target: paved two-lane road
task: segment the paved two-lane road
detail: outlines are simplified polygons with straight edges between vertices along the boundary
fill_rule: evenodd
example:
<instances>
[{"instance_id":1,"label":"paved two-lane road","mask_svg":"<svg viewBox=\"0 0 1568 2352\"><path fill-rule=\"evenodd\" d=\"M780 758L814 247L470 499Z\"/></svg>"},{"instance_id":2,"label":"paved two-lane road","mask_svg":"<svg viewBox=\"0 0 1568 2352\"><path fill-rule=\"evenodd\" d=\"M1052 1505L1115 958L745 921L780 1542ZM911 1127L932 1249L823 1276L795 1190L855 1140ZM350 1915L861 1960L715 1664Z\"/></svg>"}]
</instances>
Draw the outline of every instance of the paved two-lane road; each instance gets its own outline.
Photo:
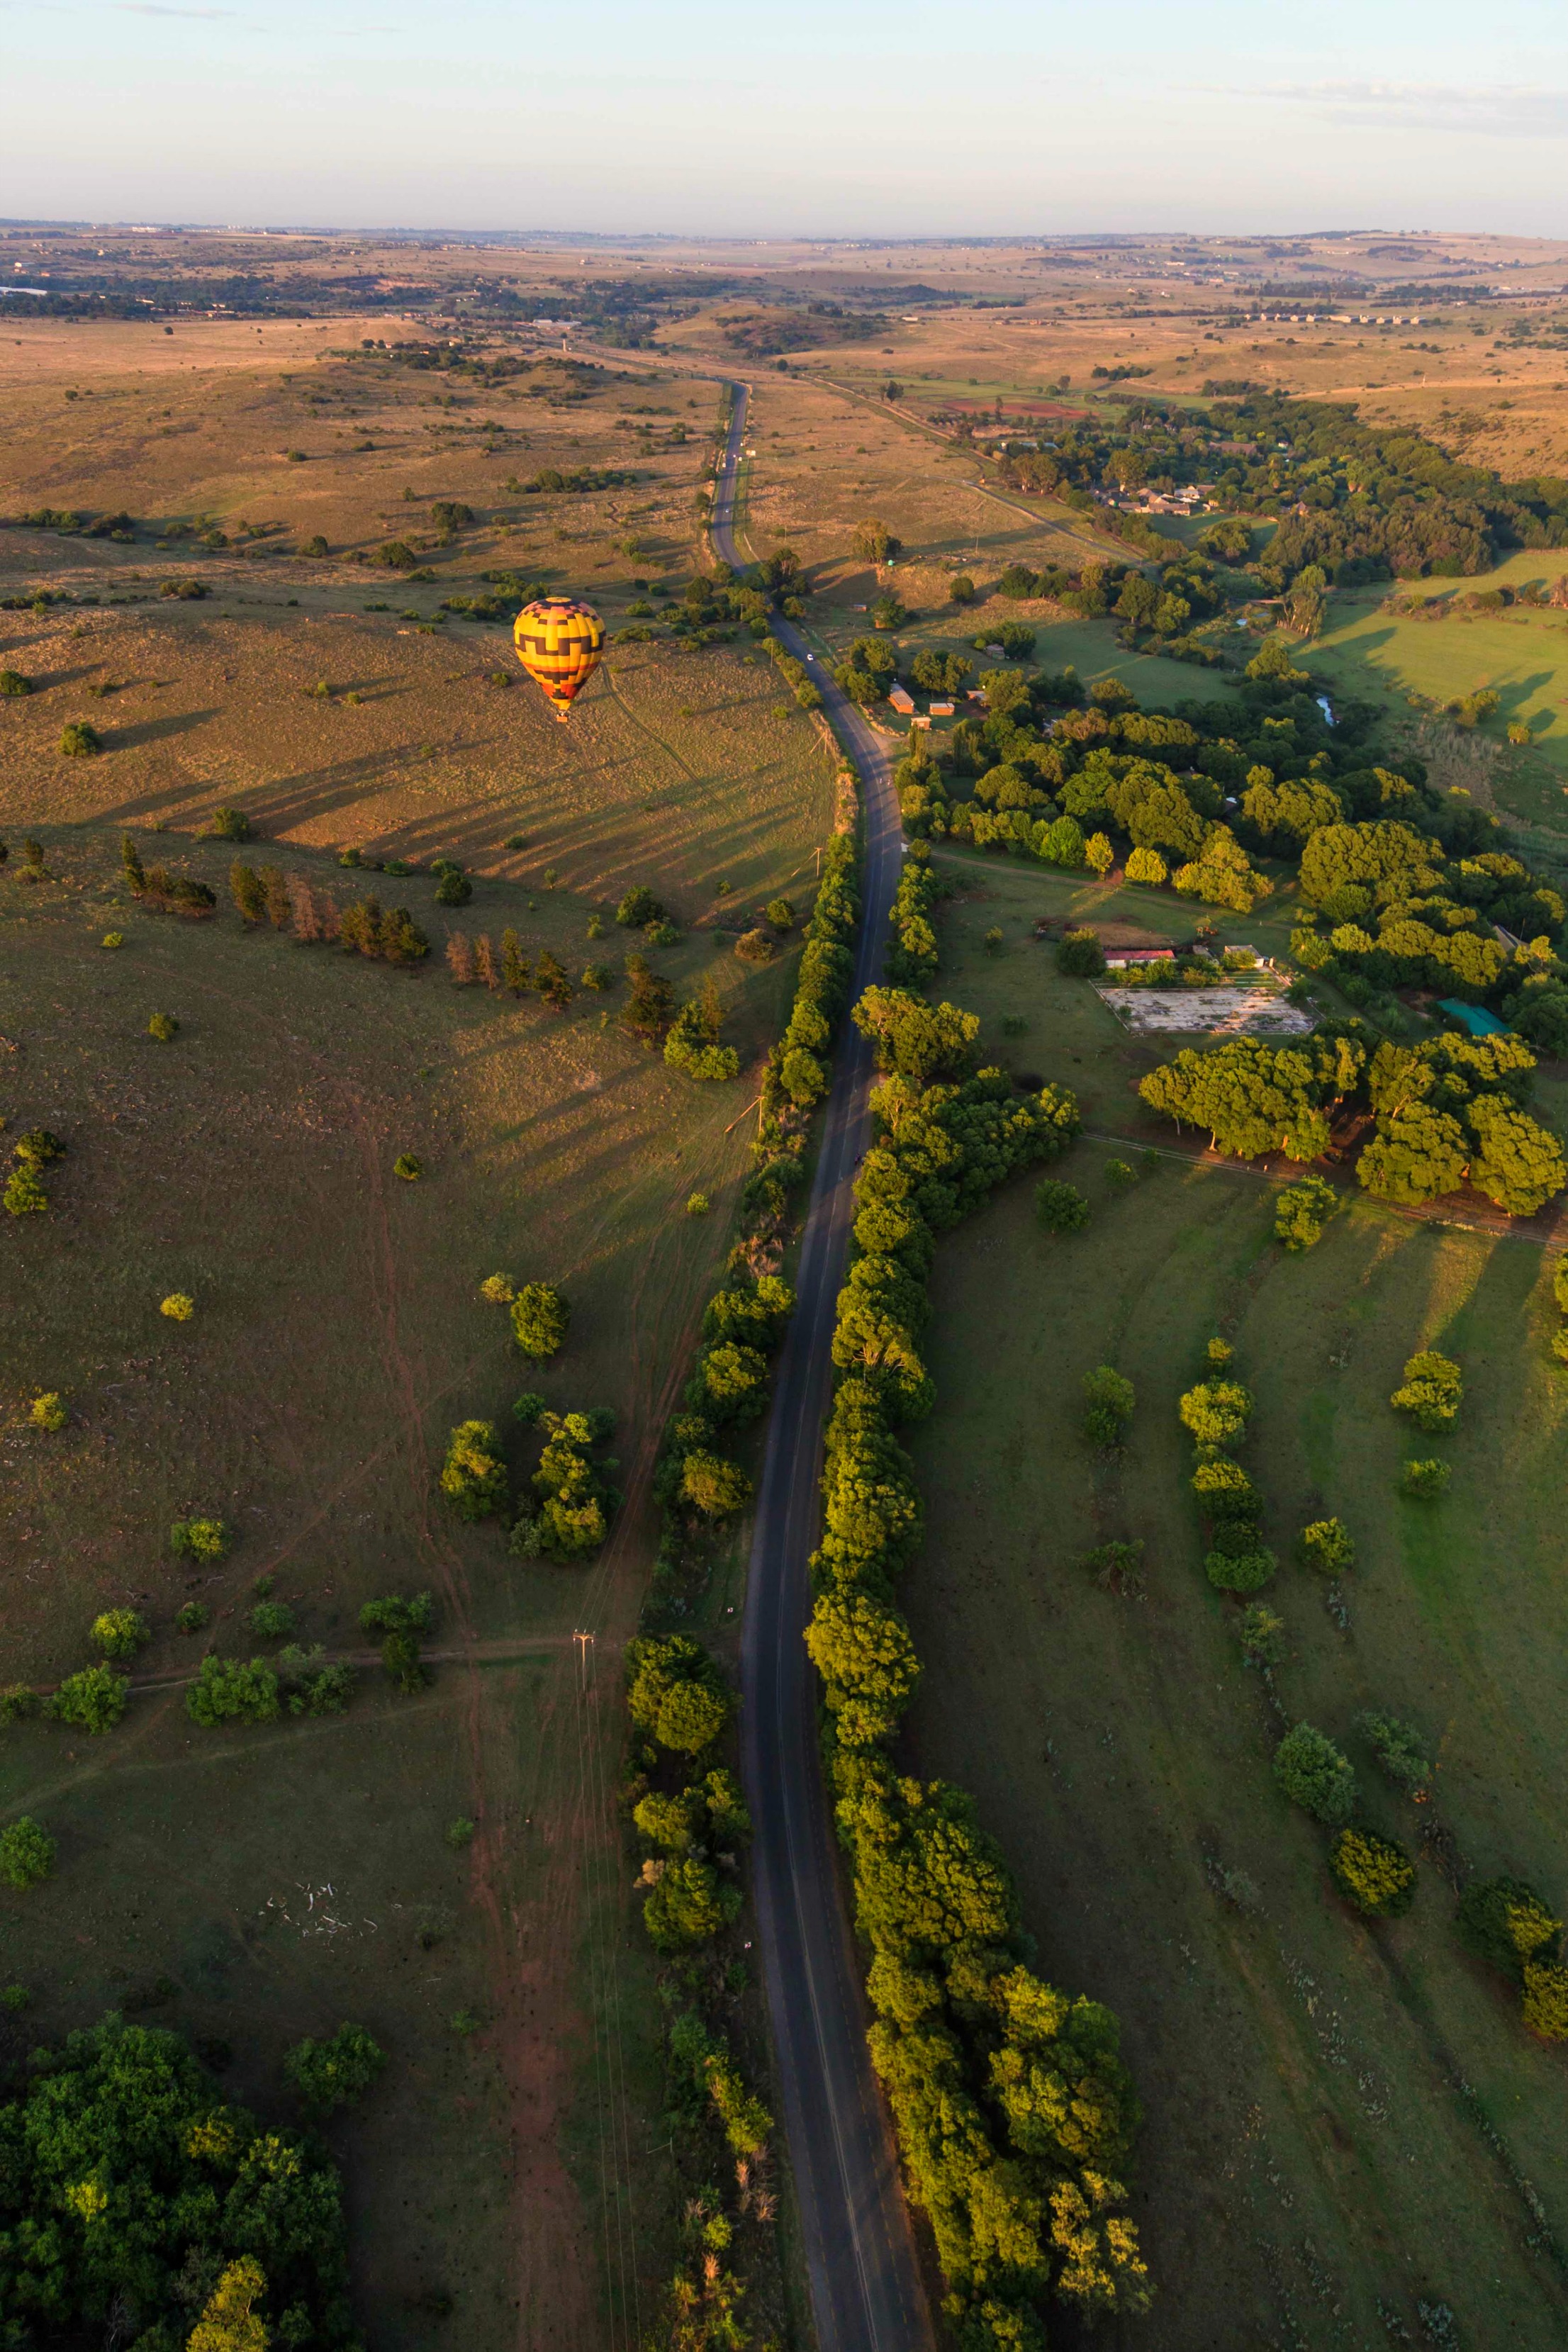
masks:
<instances>
[{"instance_id":1,"label":"paved two-lane road","mask_svg":"<svg viewBox=\"0 0 1568 2352\"><path fill-rule=\"evenodd\" d=\"M754 1886L778 2072L819 2352L928 2352L933 2338L888 2118L865 2042L867 2016L858 1957L846 1915L816 1743L816 1685L802 1638L810 1611L808 1559L818 1532L821 1434L831 1390L830 1342L852 1219L854 1171L871 1137L868 1097L873 1071L868 1045L847 1022L828 1103L796 1278L798 1303L780 1357L755 1518L742 1638L742 1768L754 1822ZM856 994L879 978L902 844L887 751L862 715L816 661L811 665L835 731L860 774L865 817L864 913L854 982ZM732 534L735 485L745 425L746 387L736 383L729 436L716 484L710 531L719 556L740 568ZM811 650L797 631L777 619L775 634L803 661Z\"/></svg>"}]
</instances>

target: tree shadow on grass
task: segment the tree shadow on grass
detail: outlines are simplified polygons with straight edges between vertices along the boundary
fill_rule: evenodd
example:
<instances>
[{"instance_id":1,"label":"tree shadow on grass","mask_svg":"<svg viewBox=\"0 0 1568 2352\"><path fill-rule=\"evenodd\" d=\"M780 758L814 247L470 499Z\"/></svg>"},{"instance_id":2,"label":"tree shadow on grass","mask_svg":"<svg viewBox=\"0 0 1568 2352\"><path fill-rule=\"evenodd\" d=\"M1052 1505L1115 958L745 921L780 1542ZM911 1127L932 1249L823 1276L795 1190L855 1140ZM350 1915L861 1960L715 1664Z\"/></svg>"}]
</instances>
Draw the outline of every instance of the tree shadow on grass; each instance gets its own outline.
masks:
<instances>
[{"instance_id":1,"label":"tree shadow on grass","mask_svg":"<svg viewBox=\"0 0 1568 2352\"><path fill-rule=\"evenodd\" d=\"M138 722L107 730L104 736L105 749L113 751L140 748L189 733L222 715L216 708Z\"/></svg>"}]
</instances>

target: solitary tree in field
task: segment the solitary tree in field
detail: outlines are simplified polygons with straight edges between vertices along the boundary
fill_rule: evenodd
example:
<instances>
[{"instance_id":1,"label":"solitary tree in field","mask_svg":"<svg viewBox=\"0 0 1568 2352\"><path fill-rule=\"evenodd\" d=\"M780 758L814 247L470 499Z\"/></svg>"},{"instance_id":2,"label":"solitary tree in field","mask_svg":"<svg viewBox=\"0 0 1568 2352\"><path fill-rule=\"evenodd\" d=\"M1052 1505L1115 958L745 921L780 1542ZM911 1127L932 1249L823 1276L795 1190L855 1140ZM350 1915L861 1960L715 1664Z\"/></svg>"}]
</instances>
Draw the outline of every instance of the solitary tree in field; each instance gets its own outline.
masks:
<instances>
[{"instance_id":1,"label":"solitary tree in field","mask_svg":"<svg viewBox=\"0 0 1568 2352\"><path fill-rule=\"evenodd\" d=\"M1084 1376L1083 1385L1086 1402L1084 1430L1090 1442L1105 1448L1120 1444L1126 1425L1134 1411L1135 1396L1132 1383L1110 1366L1102 1366Z\"/></svg>"},{"instance_id":2,"label":"solitary tree in field","mask_svg":"<svg viewBox=\"0 0 1568 2352\"><path fill-rule=\"evenodd\" d=\"M852 550L856 556L868 562L880 567L900 551L902 543L881 520L870 516L856 525L852 537Z\"/></svg>"},{"instance_id":3,"label":"solitary tree in field","mask_svg":"<svg viewBox=\"0 0 1568 2352\"><path fill-rule=\"evenodd\" d=\"M319 2042L309 2037L290 2048L283 2062L283 2075L309 2114L319 2119L363 2095L375 2083L385 2065L384 2054L366 2031L345 2023L328 2040Z\"/></svg>"},{"instance_id":4,"label":"solitary tree in field","mask_svg":"<svg viewBox=\"0 0 1568 2352\"><path fill-rule=\"evenodd\" d=\"M1455 1423L1465 1394L1459 1365L1435 1350L1420 1350L1405 1362L1402 1384L1389 1398L1394 1408L1411 1413L1424 1431L1436 1432Z\"/></svg>"},{"instance_id":5,"label":"solitary tree in field","mask_svg":"<svg viewBox=\"0 0 1568 2352\"><path fill-rule=\"evenodd\" d=\"M1239 1382L1213 1381L1196 1385L1182 1396L1179 1404L1180 1419L1199 1445L1222 1447L1238 1441L1244 1433L1252 1407L1251 1394Z\"/></svg>"},{"instance_id":6,"label":"solitary tree in field","mask_svg":"<svg viewBox=\"0 0 1568 2352\"><path fill-rule=\"evenodd\" d=\"M544 1360L553 1356L564 1343L570 1321L570 1306L563 1295L550 1284L531 1283L523 1286L511 1304L511 1315L515 1337L521 1351L533 1360Z\"/></svg>"},{"instance_id":7,"label":"solitary tree in field","mask_svg":"<svg viewBox=\"0 0 1568 2352\"><path fill-rule=\"evenodd\" d=\"M22 1892L46 1880L54 1867L56 1843L32 1818L23 1815L0 1833L0 1878L13 1888Z\"/></svg>"},{"instance_id":8,"label":"solitary tree in field","mask_svg":"<svg viewBox=\"0 0 1568 2352\"><path fill-rule=\"evenodd\" d=\"M1080 1230L1089 1221L1090 1205L1086 1196L1077 1188L1066 1181L1047 1179L1037 1187L1035 1196L1037 1219L1046 1231L1057 1233L1067 1233Z\"/></svg>"},{"instance_id":9,"label":"solitary tree in field","mask_svg":"<svg viewBox=\"0 0 1568 2352\"><path fill-rule=\"evenodd\" d=\"M1326 1574L1337 1575L1348 1572L1355 1564L1355 1547L1353 1539L1340 1519L1331 1517L1311 1523L1302 1530L1300 1540L1302 1556L1308 1565Z\"/></svg>"},{"instance_id":10,"label":"solitary tree in field","mask_svg":"<svg viewBox=\"0 0 1568 2352\"><path fill-rule=\"evenodd\" d=\"M1280 1743L1274 1759L1274 1779L1289 1800L1321 1822L1332 1825L1344 1822L1357 1801L1353 1768L1333 1742L1310 1724L1298 1723Z\"/></svg>"},{"instance_id":11,"label":"solitary tree in field","mask_svg":"<svg viewBox=\"0 0 1568 2352\"><path fill-rule=\"evenodd\" d=\"M1342 1829L1331 1849L1330 1867L1343 1895L1360 1910L1372 1916L1394 1916L1407 1909L1414 1896L1416 1880L1415 1866L1401 1847L1362 1828Z\"/></svg>"},{"instance_id":12,"label":"solitary tree in field","mask_svg":"<svg viewBox=\"0 0 1568 2352\"><path fill-rule=\"evenodd\" d=\"M500 1454L496 1430L491 1423L472 1419L458 1424L452 1432L439 1483L443 1495L464 1519L474 1520L492 1515L507 1499L506 1466Z\"/></svg>"},{"instance_id":13,"label":"solitary tree in field","mask_svg":"<svg viewBox=\"0 0 1568 2352\"><path fill-rule=\"evenodd\" d=\"M126 1607L101 1612L91 1627L90 1639L102 1656L109 1659L120 1659L132 1656L151 1639L151 1632L144 1619L135 1610Z\"/></svg>"},{"instance_id":14,"label":"solitary tree in field","mask_svg":"<svg viewBox=\"0 0 1568 2352\"><path fill-rule=\"evenodd\" d=\"M1310 1174L1283 1188L1275 1199L1275 1234L1288 1251L1300 1253L1314 1245L1340 1201L1335 1187L1319 1176Z\"/></svg>"}]
</instances>

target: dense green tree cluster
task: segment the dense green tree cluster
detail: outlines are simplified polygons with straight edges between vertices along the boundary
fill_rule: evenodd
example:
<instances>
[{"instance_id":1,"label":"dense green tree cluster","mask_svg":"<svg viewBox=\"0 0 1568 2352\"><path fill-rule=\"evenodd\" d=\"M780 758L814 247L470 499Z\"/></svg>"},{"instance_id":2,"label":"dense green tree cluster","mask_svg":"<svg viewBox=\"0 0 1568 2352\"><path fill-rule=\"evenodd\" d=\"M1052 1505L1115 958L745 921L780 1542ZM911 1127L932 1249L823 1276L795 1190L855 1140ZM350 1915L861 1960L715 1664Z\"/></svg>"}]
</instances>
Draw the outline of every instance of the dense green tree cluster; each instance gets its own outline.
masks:
<instances>
[{"instance_id":1,"label":"dense green tree cluster","mask_svg":"<svg viewBox=\"0 0 1568 2352\"><path fill-rule=\"evenodd\" d=\"M1451 577L1489 570L1504 549L1568 544L1568 489L1556 478L1534 478L1508 483L1490 469L1460 462L1413 430L1369 425L1350 407L1258 393L1223 412L1230 436L1253 444L1251 457L1234 454L1218 484L1250 512L1279 512L1282 518L1262 565L1268 583L1284 584L1312 564L1337 583L1426 574Z\"/></svg>"},{"instance_id":2,"label":"dense green tree cluster","mask_svg":"<svg viewBox=\"0 0 1568 2352\"><path fill-rule=\"evenodd\" d=\"M1139 1085L1142 1099L1181 1125L1207 1130L1213 1149L1248 1159L1278 1151L1301 1163L1320 1157L1329 1147L1331 1113L1359 1083L1365 1065L1365 1050L1355 1038L1324 1030L1285 1047L1255 1038L1231 1038L1211 1052L1184 1048L1173 1062L1150 1072Z\"/></svg>"},{"instance_id":3,"label":"dense green tree cluster","mask_svg":"<svg viewBox=\"0 0 1568 2352\"><path fill-rule=\"evenodd\" d=\"M700 1080L728 1080L739 1076L739 1057L735 1048L720 1044L722 1013L715 985L710 976L700 994L681 1006L665 1039L662 1055L667 1065Z\"/></svg>"},{"instance_id":4,"label":"dense green tree cluster","mask_svg":"<svg viewBox=\"0 0 1568 2352\"><path fill-rule=\"evenodd\" d=\"M1377 1196L1412 1204L1432 1200L1468 1181L1510 1215L1531 1215L1562 1191L1567 1179L1561 1143L1522 1108L1530 1099L1536 1058L1521 1039L1510 1035L1474 1037L1449 1032L1415 1048L1382 1045L1367 1068L1366 1091L1376 1118L1376 1135L1363 1149L1357 1168L1359 1181Z\"/></svg>"},{"instance_id":5,"label":"dense green tree cluster","mask_svg":"<svg viewBox=\"0 0 1568 2352\"><path fill-rule=\"evenodd\" d=\"M620 1490L608 1481L593 1448L613 1433L614 1416L606 1411L558 1414L542 1410L535 1416L545 1440L531 1484L538 1504L531 1510L524 1503L513 1526L510 1548L521 1557L546 1556L564 1561L582 1558L597 1549L607 1535L610 1521L623 1498Z\"/></svg>"},{"instance_id":6,"label":"dense green tree cluster","mask_svg":"<svg viewBox=\"0 0 1568 2352\"><path fill-rule=\"evenodd\" d=\"M938 948L931 919L937 902L945 893L931 866L929 848L921 842L911 844L890 910L892 928L885 961L886 979L894 986L920 989L935 977L938 964Z\"/></svg>"},{"instance_id":7,"label":"dense green tree cluster","mask_svg":"<svg viewBox=\"0 0 1568 2352\"><path fill-rule=\"evenodd\" d=\"M792 1291L776 1277L763 1277L752 1290L733 1289L718 1294L704 1314L704 1340L685 1391L691 1414L701 1417L710 1429L743 1425L764 1411L768 1398L769 1356L780 1339L795 1301Z\"/></svg>"},{"instance_id":8,"label":"dense green tree cluster","mask_svg":"<svg viewBox=\"0 0 1568 2352\"><path fill-rule=\"evenodd\" d=\"M649 1786L647 1769L637 1783L636 1827L658 1857L644 1864L643 1883L651 1888L642 1907L645 1925L656 1949L670 1954L708 1941L734 1919L742 1901L732 1849L749 1834L749 1822L731 1774L719 1767L694 1780L682 1777L721 1739L732 1716L732 1697L714 1660L696 1638L678 1633L662 1640L643 1636L627 1646L627 1706L634 1726L646 1736L645 1764L678 1786Z\"/></svg>"},{"instance_id":9,"label":"dense green tree cluster","mask_svg":"<svg viewBox=\"0 0 1568 2352\"><path fill-rule=\"evenodd\" d=\"M898 651L889 641L873 636L856 639L833 671L834 680L849 698L867 708L882 698L897 680Z\"/></svg>"},{"instance_id":10,"label":"dense green tree cluster","mask_svg":"<svg viewBox=\"0 0 1568 2352\"><path fill-rule=\"evenodd\" d=\"M857 860L852 835L836 835L825 851L816 900L807 923L791 1014L784 1036L770 1055L763 1084L764 1128L787 1105L804 1112L811 1109L827 1092L827 1066L837 1025L849 998L853 967L853 943L859 919Z\"/></svg>"},{"instance_id":11,"label":"dense green tree cluster","mask_svg":"<svg viewBox=\"0 0 1568 2352\"><path fill-rule=\"evenodd\" d=\"M894 1592L921 1536L921 1503L896 1428L930 1409L933 1390L920 1353L934 1242L1015 1171L1055 1153L1079 1130L1077 1104L1055 1087L1020 1098L1001 1071L973 1074L973 1017L894 989L872 989L855 1009L887 1075L873 1100L879 1131L857 1180L856 1253L840 1296L833 1356L840 1376L826 1435L823 1538L813 1566L817 1595L806 1640L825 1685L838 1823L850 1854L858 1925L871 1953L872 2056L888 2091L911 2191L932 2222L940 2259L972 2342L982 2347L1038 2342L1038 2302L1051 2289L1091 2311L1142 2309L1148 2279L1120 2186L1138 2115L1109 2011L1057 1991L1030 1970L1010 1876L961 1791L900 1776L887 1752L919 1680L920 1662Z\"/></svg>"},{"instance_id":12,"label":"dense green tree cluster","mask_svg":"<svg viewBox=\"0 0 1568 2352\"><path fill-rule=\"evenodd\" d=\"M24 1814L0 1831L0 1882L20 1893L44 1882L52 1873L56 1857L56 1842L35 1819Z\"/></svg>"},{"instance_id":13,"label":"dense green tree cluster","mask_svg":"<svg viewBox=\"0 0 1568 2352\"><path fill-rule=\"evenodd\" d=\"M1363 1024L1325 1023L1309 1038L1280 1047L1258 1039L1231 1039L1211 1051L1186 1049L1145 1076L1139 1088L1144 1101L1181 1124L1207 1129L1213 1148L1240 1158L1281 1151L1298 1162L1317 1159L1329 1148L1332 1115L1353 1098L1372 1109L1374 1129L1357 1160L1357 1181L1376 1197L1413 1204L1429 1202L1468 1181L1512 1216L1534 1214L1568 1184L1561 1142L1527 1112L1536 1058L1522 1039L1503 1034L1477 1038L1451 1030L1415 1047L1371 1043ZM1289 1246L1307 1246L1316 1237L1333 1192L1322 1180L1308 1179L1280 1196L1276 1227Z\"/></svg>"},{"instance_id":14,"label":"dense green tree cluster","mask_svg":"<svg viewBox=\"0 0 1568 2352\"><path fill-rule=\"evenodd\" d=\"M329 2347L353 2345L341 2180L321 2143L282 2129L265 2130L225 2097L174 2033L128 2025L112 2016L37 2055L28 2084L0 2108L0 2336L17 2352L74 2343L132 2342L143 2352L257 2352L264 2345Z\"/></svg>"},{"instance_id":15,"label":"dense green tree cluster","mask_svg":"<svg viewBox=\"0 0 1568 2352\"><path fill-rule=\"evenodd\" d=\"M1074 673L1032 678L1003 670L985 673L986 715L961 721L944 750L923 739L895 771L906 829L914 835L950 836L1068 867L1085 865L1091 837L1137 865L1128 878L1170 886L1207 903L1247 913L1274 887L1252 861L1261 854L1300 864L1305 920L1292 939L1297 958L1368 1000L1378 988L1426 984L1500 1010L1545 1052L1568 1052L1568 972L1554 952L1564 921L1563 898L1506 849L1497 820L1468 800L1431 790L1421 761L1402 752L1398 765L1377 764L1371 708L1344 704L1331 727L1313 696L1314 680L1273 643L1253 660L1236 700L1143 712L1119 680L1100 680L1089 696ZM862 680L866 699L891 682L892 667ZM1494 926L1523 943L1510 947Z\"/></svg>"},{"instance_id":16,"label":"dense green tree cluster","mask_svg":"<svg viewBox=\"0 0 1568 2352\"><path fill-rule=\"evenodd\" d=\"M1509 547L1554 547L1568 542L1568 488L1554 476L1506 481L1490 469L1460 462L1413 430L1364 424L1351 406L1300 400L1241 383L1205 386L1221 404L1207 412L1154 395L1142 396L1115 417L1102 414L1073 421L1046 451L1017 451L1003 462L1005 478L1028 492L1052 491L1165 562L1164 585L1186 551L1136 516L1104 509L1097 499L1146 486L1164 491L1202 479L1215 482L1222 499L1246 512L1280 517L1279 528L1251 572L1268 592L1289 589L1294 625L1310 631L1312 598L1330 585L1426 574L1449 577L1487 571ZM1245 523L1228 520L1205 529L1198 542L1202 554L1229 565L1247 560L1251 535ZM1256 593L1256 582L1242 580L1237 593ZM1049 583L1023 593L1061 593Z\"/></svg>"},{"instance_id":17,"label":"dense green tree cluster","mask_svg":"<svg viewBox=\"0 0 1568 2352\"><path fill-rule=\"evenodd\" d=\"M64 1678L46 1704L46 1712L54 1719L95 1737L113 1729L125 1711L130 1689L129 1679L106 1663L85 1668Z\"/></svg>"},{"instance_id":18,"label":"dense green tree cluster","mask_svg":"<svg viewBox=\"0 0 1568 2352\"><path fill-rule=\"evenodd\" d=\"M216 1727L229 1722L274 1722L280 1713L279 1677L270 1663L259 1657L246 1661L209 1654L203 1659L196 1679L187 1693L187 1711L192 1720L204 1727Z\"/></svg>"},{"instance_id":19,"label":"dense green tree cluster","mask_svg":"<svg viewBox=\"0 0 1568 2352\"><path fill-rule=\"evenodd\" d=\"M1458 840L1455 856L1404 821L1325 824L1308 838L1300 859L1303 901L1330 929L1300 929L1291 936L1297 960L1363 996L1377 989L1424 985L1472 1003L1508 1007L1524 1015L1550 1046L1558 1039L1563 982L1553 946L1564 923L1563 895L1537 879L1518 857ZM1500 925L1521 941L1511 946L1498 935Z\"/></svg>"}]
</instances>

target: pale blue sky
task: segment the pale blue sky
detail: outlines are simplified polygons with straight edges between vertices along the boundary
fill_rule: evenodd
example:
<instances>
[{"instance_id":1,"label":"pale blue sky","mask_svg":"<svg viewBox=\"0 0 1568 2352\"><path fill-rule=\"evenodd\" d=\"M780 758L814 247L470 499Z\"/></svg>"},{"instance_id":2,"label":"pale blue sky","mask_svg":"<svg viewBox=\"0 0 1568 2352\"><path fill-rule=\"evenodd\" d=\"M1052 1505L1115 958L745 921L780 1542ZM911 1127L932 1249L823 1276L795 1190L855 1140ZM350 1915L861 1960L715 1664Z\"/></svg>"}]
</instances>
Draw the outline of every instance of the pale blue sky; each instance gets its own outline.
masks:
<instances>
[{"instance_id":1,"label":"pale blue sky","mask_svg":"<svg viewBox=\"0 0 1568 2352\"><path fill-rule=\"evenodd\" d=\"M718 235L1003 233L1090 228L1470 227L1568 235L1568 12L1563 0L1321 0L1291 10L1248 0L1123 0L1098 8L1055 0L816 1L742 11L709 0L584 0L577 9L485 0L237 0L184 6L169 0L0 0L6 58L0 155L0 215L32 217L647 230Z\"/></svg>"}]
</instances>

